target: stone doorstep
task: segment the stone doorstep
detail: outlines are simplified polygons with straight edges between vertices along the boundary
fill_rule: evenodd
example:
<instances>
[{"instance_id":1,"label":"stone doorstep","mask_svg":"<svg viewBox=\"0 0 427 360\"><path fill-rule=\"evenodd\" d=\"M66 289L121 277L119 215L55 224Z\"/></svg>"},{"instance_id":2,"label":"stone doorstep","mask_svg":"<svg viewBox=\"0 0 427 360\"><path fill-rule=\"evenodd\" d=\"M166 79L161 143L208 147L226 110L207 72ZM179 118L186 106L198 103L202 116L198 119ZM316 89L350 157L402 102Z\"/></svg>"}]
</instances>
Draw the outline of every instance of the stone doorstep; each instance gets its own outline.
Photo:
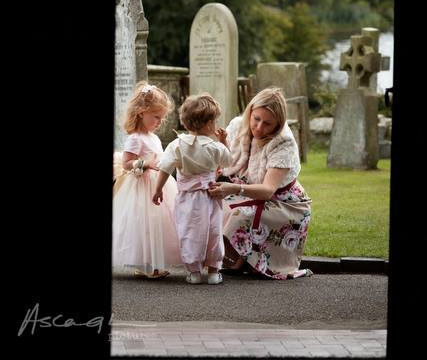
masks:
<instances>
[{"instance_id":1,"label":"stone doorstep","mask_svg":"<svg viewBox=\"0 0 427 360\"><path fill-rule=\"evenodd\" d=\"M329 258L327 257L315 257L303 256L300 266L301 269L305 268L309 268L315 273L371 273L388 274L388 260L376 258L354 257Z\"/></svg>"}]
</instances>

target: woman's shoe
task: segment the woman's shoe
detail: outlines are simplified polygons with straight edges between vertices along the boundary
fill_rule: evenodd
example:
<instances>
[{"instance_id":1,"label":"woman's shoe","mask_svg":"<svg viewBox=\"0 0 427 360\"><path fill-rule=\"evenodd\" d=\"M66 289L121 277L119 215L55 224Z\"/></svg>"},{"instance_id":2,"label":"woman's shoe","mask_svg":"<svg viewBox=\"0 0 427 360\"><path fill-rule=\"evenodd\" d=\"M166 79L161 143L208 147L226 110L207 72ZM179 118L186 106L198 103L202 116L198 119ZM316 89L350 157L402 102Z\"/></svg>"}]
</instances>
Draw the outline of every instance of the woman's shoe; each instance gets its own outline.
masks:
<instances>
[{"instance_id":1,"label":"woman's shoe","mask_svg":"<svg viewBox=\"0 0 427 360\"><path fill-rule=\"evenodd\" d=\"M201 273L199 272L193 272L186 276L186 282L192 284L200 284L202 282Z\"/></svg>"},{"instance_id":2,"label":"woman's shoe","mask_svg":"<svg viewBox=\"0 0 427 360\"><path fill-rule=\"evenodd\" d=\"M223 282L223 278L221 273L209 273L208 276L208 284L213 285L219 284Z\"/></svg>"}]
</instances>

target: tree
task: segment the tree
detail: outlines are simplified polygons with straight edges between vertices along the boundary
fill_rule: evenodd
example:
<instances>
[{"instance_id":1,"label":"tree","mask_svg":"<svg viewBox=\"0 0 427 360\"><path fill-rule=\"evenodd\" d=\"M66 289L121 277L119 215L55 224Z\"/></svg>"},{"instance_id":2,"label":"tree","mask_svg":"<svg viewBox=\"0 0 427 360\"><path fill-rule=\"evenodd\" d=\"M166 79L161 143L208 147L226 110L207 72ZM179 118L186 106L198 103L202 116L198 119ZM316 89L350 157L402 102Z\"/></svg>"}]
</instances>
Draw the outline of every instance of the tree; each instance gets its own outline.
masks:
<instances>
[{"instance_id":1,"label":"tree","mask_svg":"<svg viewBox=\"0 0 427 360\"><path fill-rule=\"evenodd\" d=\"M274 21L273 31L278 33L272 53L273 58L279 61L294 62L292 61L306 63L306 70L309 96L311 97L314 87L318 85L321 70L327 68L322 63L322 57L328 48L327 43L327 32L325 27L317 22L316 18L310 13L310 7L302 1L292 6L286 8L286 11L280 10L275 10L275 15L271 17Z\"/></svg>"}]
</instances>

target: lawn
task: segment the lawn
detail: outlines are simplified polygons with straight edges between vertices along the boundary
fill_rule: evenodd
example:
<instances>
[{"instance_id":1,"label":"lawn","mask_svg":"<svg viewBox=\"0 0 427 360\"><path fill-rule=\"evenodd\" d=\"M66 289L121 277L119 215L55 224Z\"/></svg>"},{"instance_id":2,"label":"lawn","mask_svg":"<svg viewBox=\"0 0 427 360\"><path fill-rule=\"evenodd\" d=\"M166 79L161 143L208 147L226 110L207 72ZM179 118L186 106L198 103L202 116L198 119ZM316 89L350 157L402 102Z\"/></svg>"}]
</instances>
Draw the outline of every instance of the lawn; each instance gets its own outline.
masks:
<instances>
[{"instance_id":1,"label":"lawn","mask_svg":"<svg viewBox=\"0 0 427 360\"><path fill-rule=\"evenodd\" d=\"M336 169L327 168L326 164L327 154L326 150L309 151L307 164L303 162L299 180L312 200L312 216L305 251L305 256L320 256L333 257L352 256L375 257L388 259L389 247L389 214L390 192L390 159L383 159L378 162L378 169L369 171Z\"/></svg>"}]
</instances>

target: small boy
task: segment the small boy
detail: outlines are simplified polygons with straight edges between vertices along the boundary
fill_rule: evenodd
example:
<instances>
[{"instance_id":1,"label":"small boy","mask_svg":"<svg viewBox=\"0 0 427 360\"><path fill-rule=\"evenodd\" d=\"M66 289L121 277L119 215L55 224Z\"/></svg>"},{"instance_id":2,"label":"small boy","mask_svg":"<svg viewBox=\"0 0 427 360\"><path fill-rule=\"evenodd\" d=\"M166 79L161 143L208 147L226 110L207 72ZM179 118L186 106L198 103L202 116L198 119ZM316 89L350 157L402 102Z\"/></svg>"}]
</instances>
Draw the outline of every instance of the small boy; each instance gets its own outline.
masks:
<instances>
[{"instance_id":1,"label":"small boy","mask_svg":"<svg viewBox=\"0 0 427 360\"><path fill-rule=\"evenodd\" d=\"M189 273L185 280L191 284L198 284L202 283L201 272L204 266L208 266L208 284L218 284L223 281L222 276L218 271L222 266L224 254L224 246L222 234L222 200L214 199L208 195L209 185L216 180L217 168L230 166L232 160L230 152L227 146L226 133L222 128L216 129L215 123L221 112L219 104L211 95L205 93L200 95L188 97L179 110L180 120L184 127L188 130L189 134L178 134L178 138L171 142L165 150L163 157L158 165L159 171L153 202L158 206L163 199L162 189L169 176L177 168L177 178L178 194L175 200L175 222L180 243L181 257ZM219 142L212 140L214 135L218 138Z\"/></svg>"}]
</instances>

